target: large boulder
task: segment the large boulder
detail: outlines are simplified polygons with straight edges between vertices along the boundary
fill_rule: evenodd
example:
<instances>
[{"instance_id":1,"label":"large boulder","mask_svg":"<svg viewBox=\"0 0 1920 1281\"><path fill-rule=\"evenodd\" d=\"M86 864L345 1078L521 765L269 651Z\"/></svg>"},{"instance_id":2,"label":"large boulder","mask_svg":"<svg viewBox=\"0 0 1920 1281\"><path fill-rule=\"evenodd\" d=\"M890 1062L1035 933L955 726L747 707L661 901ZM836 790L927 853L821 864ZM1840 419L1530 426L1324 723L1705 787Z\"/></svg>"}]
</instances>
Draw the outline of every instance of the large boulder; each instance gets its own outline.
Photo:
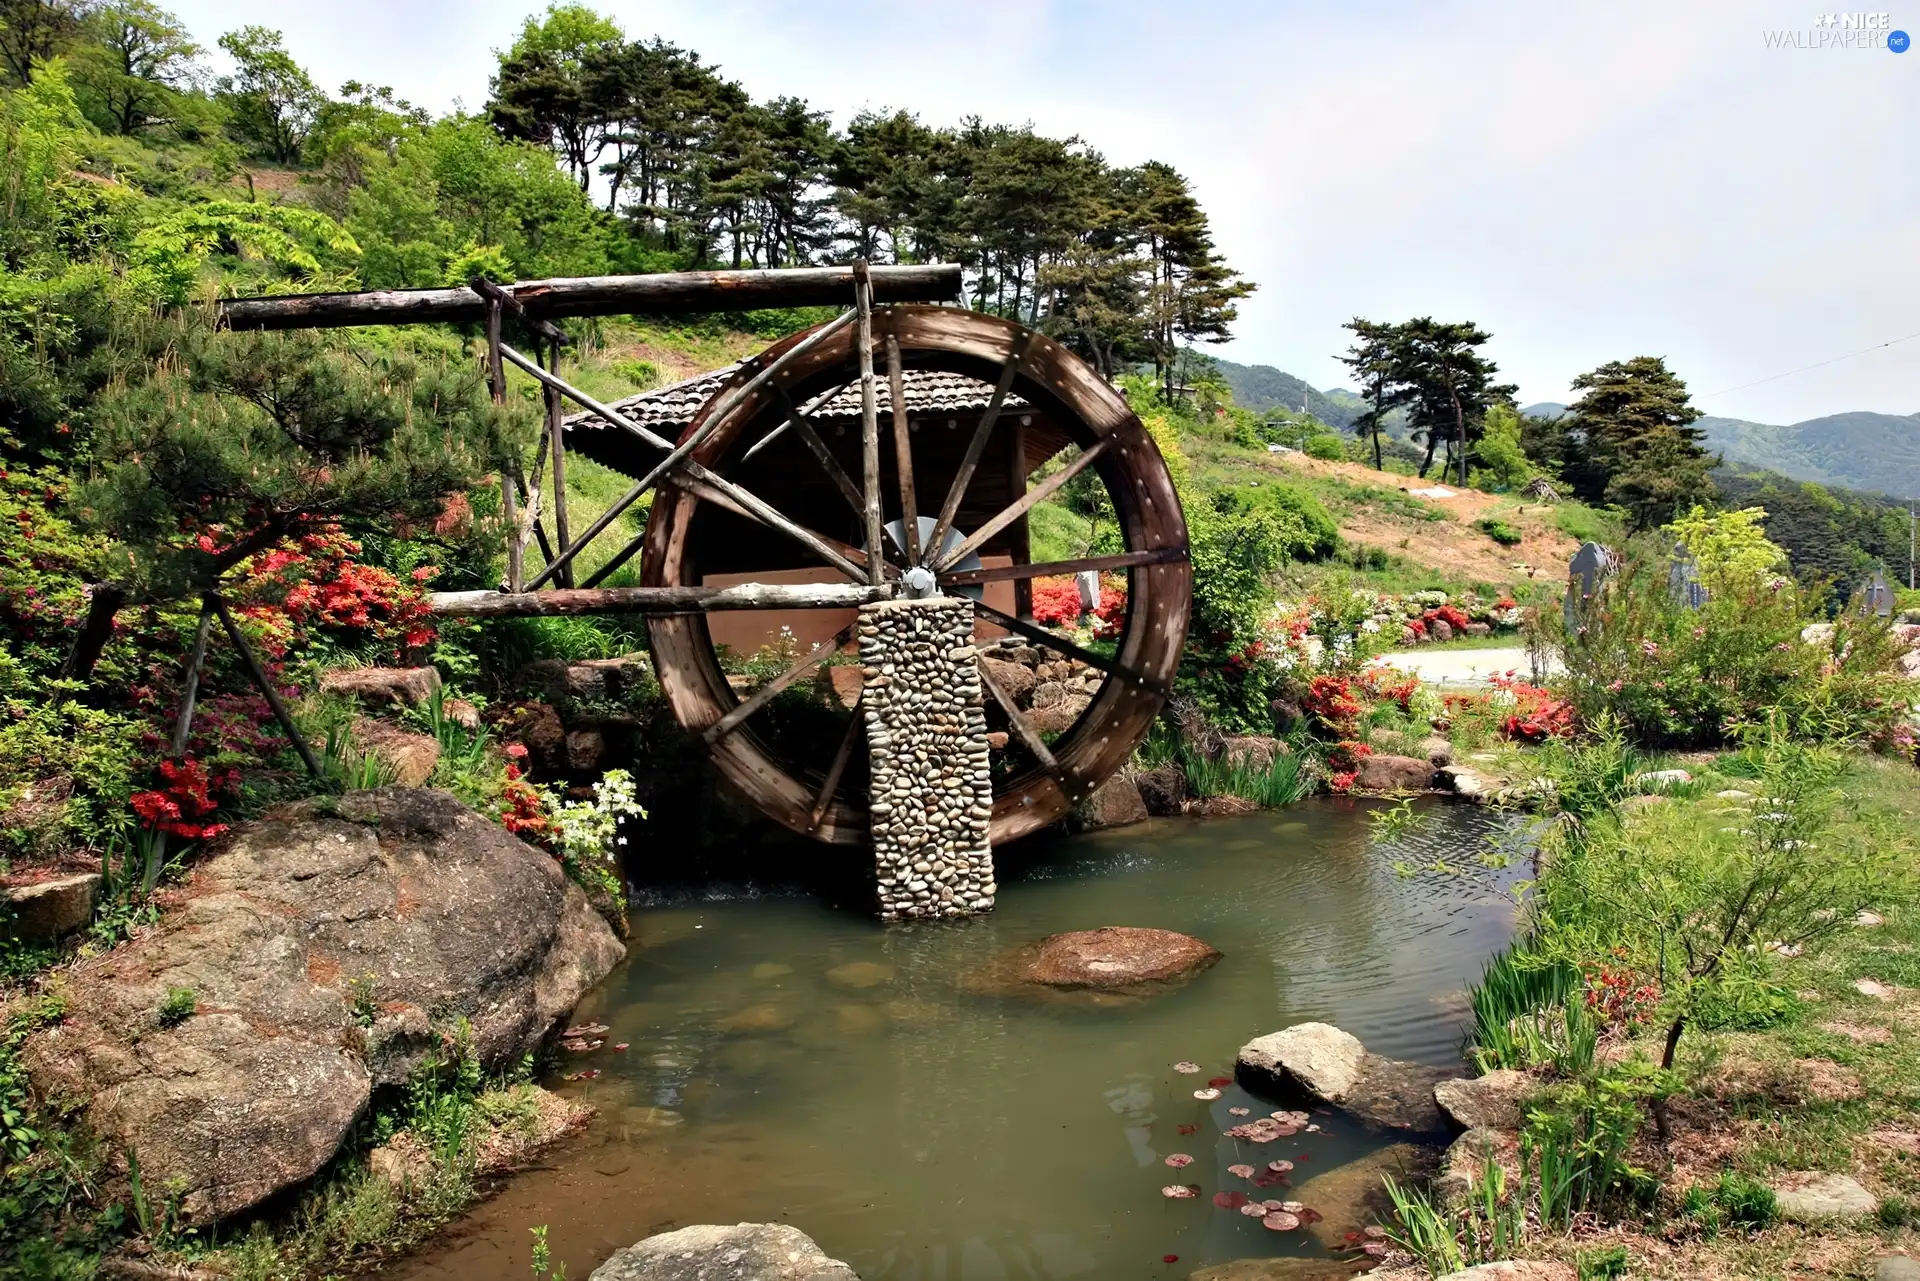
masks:
<instances>
[{"instance_id":1,"label":"large boulder","mask_svg":"<svg viewBox=\"0 0 1920 1281\"><path fill-rule=\"evenodd\" d=\"M1354 787L1360 791L1381 792L1426 790L1432 787L1436 771L1433 764L1425 759L1379 753L1360 758L1357 767Z\"/></svg>"},{"instance_id":2,"label":"large boulder","mask_svg":"<svg viewBox=\"0 0 1920 1281\"><path fill-rule=\"evenodd\" d=\"M1123 826L1146 820L1150 816L1139 789L1130 775L1120 774L1108 779L1092 792L1079 806L1076 813L1077 822L1083 829L1096 830Z\"/></svg>"},{"instance_id":3,"label":"large boulder","mask_svg":"<svg viewBox=\"0 0 1920 1281\"><path fill-rule=\"evenodd\" d=\"M1236 1075L1250 1088L1282 1097L1304 1095L1311 1101L1341 1103L1359 1081L1366 1054L1364 1045L1354 1036L1332 1025L1320 1022L1306 1022L1257 1038L1240 1048L1236 1064Z\"/></svg>"},{"instance_id":4,"label":"large boulder","mask_svg":"<svg viewBox=\"0 0 1920 1281\"><path fill-rule=\"evenodd\" d=\"M1188 781L1178 765L1168 763L1140 773L1135 778L1136 786L1149 815L1162 817L1177 816L1183 812L1188 790Z\"/></svg>"},{"instance_id":5,"label":"large boulder","mask_svg":"<svg viewBox=\"0 0 1920 1281\"><path fill-rule=\"evenodd\" d=\"M1522 1126L1527 1099L1540 1090L1539 1082L1530 1074L1510 1069L1499 1069L1478 1077L1445 1080L1434 1088L1435 1101L1455 1125L1463 1129L1515 1130Z\"/></svg>"},{"instance_id":6,"label":"large boulder","mask_svg":"<svg viewBox=\"0 0 1920 1281\"><path fill-rule=\"evenodd\" d=\"M973 994L1001 997L1018 996L1071 1003L1101 1005L1125 1002L1170 990L1205 971L1220 959L1220 953L1200 940L1168 930L1129 927L1107 927L1066 933L1011 948L959 979L960 989Z\"/></svg>"},{"instance_id":7,"label":"large boulder","mask_svg":"<svg viewBox=\"0 0 1920 1281\"><path fill-rule=\"evenodd\" d=\"M1308 1022L1254 1040L1241 1048L1236 1063L1236 1076L1247 1088L1285 1102L1334 1105L1377 1128L1431 1134L1445 1130L1445 1119L1434 1099L1434 1088L1451 1075L1446 1069L1400 1061L1369 1053L1358 1039L1331 1024Z\"/></svg>"},{"instance_id":8,"label":"large boulder","mask_svg":"<svg viewBox=\"0 0 1920 1281\"><path fill-rule=\"evenodd\" d=\"M86 926L91 922L94 904L99 894L102 880L98 873L77 873L8 888L0 899L0 937L32 943L53 942Z\"/></svg>"},{"instance_id":9,"label":"large boulder","mask_svg":"<svg viewBox=\"0 0 1920 1281\"><path fill-rule=\"evenodd\" d=\"M1290 750L1286 744L1275 738L1266 735L1229 736L1223 742L1222 761L1229 766L1239 766L1254 770L1269 770L1279 757L1289 754Z\"/></svg>"},{"instance_id":10,"label":"large boulder","mask_svg":"<svg viewBox=\"0 0 1920 1281\"><path fill-rule=\"evenodd\" d=\"M1207 969L1220 960L1221 954L1203 941L1169 930L1132 927L1103 927L1098 929L1057 934L1041 941L1028 958L1023 973L1027 981L1051 987L1109 989L1182 980Z\"/></svg>"},{"instance_id":11,"label":"large boulder","mask_svg":"<svg viewBox=\"0 0 1920 1281\"><path fill-rule=\"evenodd\" d=\"M588 1281L859 1281L856 1273L846 1264L828 1257L807 1235L788 1225L743 1223L731 1226L696 1225L650 1237L617 1252L591 1274Z\"/></svg>"},{"instance_id":12,"label":"large boulder","mask_svg":"<svg viewBox=\"0 0 1920 1281\"><path fill-rule=\"evenodd\" d=\"M178 1188L188 1217L201 1222L229 1217L311 1178L332 1159L379 1087L398 1086L464 1022L481 1065L503 1069L535 1049L624 954L623 946L556 862L439 792L391 787L302 803L239 829L226 848L198 865L178 907L155 929L73 970L65 1019L29 1040L23 1054L35 1091L59 1105L72 1106L115 1148L137 1150L146 1186ZM159 1009L179 990L191 991L193 1012L182 1020L162 1020Z\"/></svg>"},{"instance_id":13,"label":"large boulder","mask_svg":"<svg viewBox=\"0 0 1920 1281\"><path fill-rule=\"evenodd\" d=\"M404 729L392 723L369 717L354 717L351 728L353 741L389 768L394 782L403 786L416 787L424 785L435 769L441 754L441 745L435 736Z\"/></svg>"}]
</instances>

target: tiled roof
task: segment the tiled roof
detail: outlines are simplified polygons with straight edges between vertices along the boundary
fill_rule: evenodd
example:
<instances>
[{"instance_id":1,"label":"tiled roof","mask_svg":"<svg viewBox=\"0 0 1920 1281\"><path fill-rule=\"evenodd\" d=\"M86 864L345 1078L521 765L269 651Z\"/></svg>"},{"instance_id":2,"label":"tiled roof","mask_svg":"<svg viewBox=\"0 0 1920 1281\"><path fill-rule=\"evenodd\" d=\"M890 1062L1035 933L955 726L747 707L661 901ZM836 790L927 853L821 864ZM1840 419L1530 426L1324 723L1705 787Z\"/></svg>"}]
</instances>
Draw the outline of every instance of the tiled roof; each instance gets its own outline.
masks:
<instances>
[{"instance_id":1,"label":"tiled roof","mask_svg":"<svg viewBox=\"0 0 1920 1281\"><path fill-rule=\"evenodd\" d=\"M677 436L741 367L736 364L674 384L611 402L612 407L634 422L671 439ZM977 413L985 411L993 394L993 385L959 374L942 371L906 369L902 379L910 415ZM861 412L860 386L856 382L834 392L824 402L802 407L815 419L859 419ZM585 412L567 418L568 428L596 428L604 425L595 413ZM877 389L882 415L891 411L885 377L880 378ZM1004 403L1008 410L1027 406L1027 402L1010 393Z\"/></svg>"}]
</instances>

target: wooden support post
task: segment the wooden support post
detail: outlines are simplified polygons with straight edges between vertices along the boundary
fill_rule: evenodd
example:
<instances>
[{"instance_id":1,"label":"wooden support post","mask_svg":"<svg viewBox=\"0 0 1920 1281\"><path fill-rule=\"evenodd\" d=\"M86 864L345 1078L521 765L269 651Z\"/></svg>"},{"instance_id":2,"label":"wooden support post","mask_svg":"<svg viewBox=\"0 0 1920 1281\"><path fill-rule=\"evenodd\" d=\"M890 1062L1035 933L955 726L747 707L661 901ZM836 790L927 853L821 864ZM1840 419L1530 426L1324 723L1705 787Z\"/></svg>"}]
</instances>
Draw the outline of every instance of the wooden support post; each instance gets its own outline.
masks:
<instances>
[{"instance_id":1,"label":"wooden support post","mask_svg":"<svg viewBox=\"0 0 1920 1281\"><path fill-rule=\"evenodd\" d=\"M214 597L209 593L204 598L193 643L191 647L183 684L182 700L170 746L170 755L176 759L185 755L197 699L197 691L204 663L212 623L215 616Z\"/></svg>"},{"instance_id":2,"label":"wooden support post","mask_svg":"<svg viewBox=\"0 0 1920 1281\"><path fill-rule=\"evenodd\" d=\"M868 581L876 586L882 582L881 565L884 559L883 528L880 486L880 452L876 402L870 279L866 262L862 260L854 264L854 273L857 314L857 345L860 379L862 416L862 447L866 545L868 552Z\"/></svg>"},{"instance_id":3,"label":"wooden support post","mask_svg":"<svg viewBox=\"0 0 1920 1281\"><path fill-rule=\"evenodd\" d=\"M864 690L853 705L848 723L821 785L810 813L807 828L808 833L816 831L835 795L850 759L854 743L864 729L863 708Z\"/></svg>"},{"instance_id":4,"label":"wooden support post","mask_svg":"<svg viewBox=\"0 0 1920 1281\"><path fill-rule=\"evenodd\" d=\"M501 478L503 515L507 524L507 590L517 592L523 588L523 562L516 471L509 460L503 460ZM486 306L485 334L487 346L486 362L490 394L495 405L503 405L505 398L505 375L501 352L502 330L502 302L497 298L488 298Z\"/></svg>"},{"instance_id":5,"label":"wooden support post","mask_svg":"<svg viewBox=\"0 0 1920 1281\"><path fill-rule=\"evenodd\" d=\"M324 785L328 783L323 769L295 723L279 693L257 660L222 599L210 592L208 599L228 637L238 651L251 678L266 699L275 717L313 778Z\"/></svg>"},{"instance_id":6,"label":"wooden support post","mask_svg":"<svg viewBox=\"0 0 1920 1281\"><path fill-rule=\"evenodd\" d=\"M1026 452L1026 415L1017 418L1010 434L1010 475L1015 499L1023 497L1028 487L1028 468ZM1013 526L1011 559L1015 567L1031 564L1031 548L1028 516L1024 512ZM1031 578L1021 577L1013 580L1014 614L1025 621L1033 621Z\"/></svg>"},{"instance_id":7,"label":"wooden support post","mask_svg":"<svg viewBox=\"0 0 1920 1281\"><path fill-rule=\"evenodd\" d=\"M563 417L563 403L558 389L550 383L543 383L552 478L553 516L556 537L560 546L565 547L570 544L567 506ZM548 366L551 373L558 375L561 343L550 338L548 345ZM560 586L573 587L573 566L569 564L556 576ZM543 547L548 563L553 561L552 551Z\"/></svg>"}]
</instances>

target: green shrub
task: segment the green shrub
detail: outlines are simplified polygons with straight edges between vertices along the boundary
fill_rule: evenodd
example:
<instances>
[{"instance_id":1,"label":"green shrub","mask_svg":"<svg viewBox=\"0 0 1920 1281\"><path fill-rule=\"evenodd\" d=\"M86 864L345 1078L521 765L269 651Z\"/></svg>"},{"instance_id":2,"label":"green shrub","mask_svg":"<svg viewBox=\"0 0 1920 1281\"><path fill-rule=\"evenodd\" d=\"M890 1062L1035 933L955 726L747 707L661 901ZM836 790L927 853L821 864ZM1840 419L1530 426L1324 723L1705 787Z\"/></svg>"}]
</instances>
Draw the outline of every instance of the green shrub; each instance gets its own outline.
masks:
<instances>
[{"instance_id":1,"label":"green shrub","mask_svg":"<svg viewBox=\"0 0 1920 1281\"><path fill-rule=\"evenodd\" d=\"M1520 530L1504 520L1488 516L1476 522L1476 527L1502 546L1515 546L1522 541L1523 536Z\"/></svg>"},{"instance_id":2,"label":"green shrub","mask_svg":"<svg viewBox=\"0 0 1920 1281\"><path fill-rule=\"evenodd\" d=\"M169 1028L177 1026L193 1015L197 1007L197 996L193 988L186 987L170 987L156 1012L160 1026Z\"/></svg>"},{"instance_id":3,"label":"green shrub","mask_svg":"<svg viewBox=\"0 0 1920 1281\"><path fill-rule=\"evenodd\" d=\"M1480 1264L1510 1259L1525 1233L1529 1192L1524 1169L1518 1187L1509 1187L1506 1173L1495 1155L1488 1153L1466 1196L1458 1203L1442 1209L1428 1193L1403 1187L1389 1175L1384 1183L1393 1207L1394 1224L1387 1229L1387 1237L1437 1277Z\"/></svg>"},{"instance_id":4,"label":"green shrub","mask_svg":"<svg viewBox=\"0 0 1920 1281\"><path fill-rule=\"evenodd\" d=\"M1576 1264L1578 1281L1612 1281L1626 1277L1630 1257L1625 1245L1613 1245L1580 1252L1576 1257Z\"/></svg>"},{"instance_id":5,"label":"green shrub","mask_svg":"<svg viewBox=\"0 0 1920 1281\"><path fill-rule=\"evenodd\" d=\"M662 377L659 368L652 362L635 358L612 361L611 370L638 390L649 390L661 385Z\"/></svg>"},{"instance_id":6,"label":"green shrub","mask_svg":"<svg viewBox=\"0 0 1920 1281\"><path fill-rule=\"evenodd\" d=\"M1709 1235L1717 1235L1727 1228L1740 1228L1756 1231L1770 1227L1780 1218L1775 1194L1769 1187L1745 1175L1730 1170L1722 1171L1715 1183L1691 1185L1682 1195L1680 1201L1681 1214L1699 1230Z\"/></svg>"},{"instance_id":7,"label":"green shrub","mask_svg":"<svg viewBox=\"0 0 1920 1281\"><path fill-rule=\"evenodd\" d=\"M1311 458L1327 461L1346 461L1345 443L1340 437L1329 434L1312 436L1306 442L1304 450Z\"/></svg>"},{"instance_id":8,"label":"green shrub","mask_svg":"<svg viewBox=\"0 0 1920 1281\"><path fill-rule=\"evenodd\" d=\"M1530 1109L1521 1138L1521 1168L1538 1188L1540 1222L1566 1232L1577 1215L1590 1214L1605 1220L1646 1199L1657 1186L1649 1174L1631 1165L1627 1158L1639 1128L1644 1100L1671 1092L1670 1075L1631 1060L1550 1090L1544 1102Z\"/></svg>"}]
</instances>

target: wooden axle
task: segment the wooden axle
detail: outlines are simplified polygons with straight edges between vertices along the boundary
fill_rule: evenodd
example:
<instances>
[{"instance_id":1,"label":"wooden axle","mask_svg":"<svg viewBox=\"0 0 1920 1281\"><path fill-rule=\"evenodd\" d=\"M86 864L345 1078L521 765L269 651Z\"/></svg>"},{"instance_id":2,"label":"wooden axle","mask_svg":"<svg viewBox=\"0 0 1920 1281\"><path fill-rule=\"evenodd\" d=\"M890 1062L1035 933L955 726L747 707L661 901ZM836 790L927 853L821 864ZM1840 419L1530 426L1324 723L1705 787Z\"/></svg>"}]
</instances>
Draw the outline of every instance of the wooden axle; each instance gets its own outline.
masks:
<instances>
[{"instance_id":1,"label":"wooden axle","mask_svg":"<svg viewBox=\"0 0 1920 1281\"><path fill-rule=\"evenodd\" d=\"M731 587L687 587L589 588L515 592L482 591L438 592L429 594L430 612L439 617L512 617L604 613L675 614L716 611L850 608L892 598L897 590L893 585L874 586L863 583L827 583L823 584L743 584Z\"/></svg>"},{"instance_id":2,"label":"wooden axle","mask_svg":"<svg viewBox=\"0 0 1920 1281\"><path fill-rule=\"evenodd\" d=\"M855 268L847 267L691 272L536 280L498 287L527 319L542 320L570 316L637 314L690 314L808 306L843 306L855 283ZM489 301L469 286L451 288L377 291L224 299L217 304L220 321L232 329L283 329L473 321L486 320ZM882 266L869 268L873 303L953 301L961 294L961 268L953 263L918 266Z\"/></svg>"}]
</instances>

